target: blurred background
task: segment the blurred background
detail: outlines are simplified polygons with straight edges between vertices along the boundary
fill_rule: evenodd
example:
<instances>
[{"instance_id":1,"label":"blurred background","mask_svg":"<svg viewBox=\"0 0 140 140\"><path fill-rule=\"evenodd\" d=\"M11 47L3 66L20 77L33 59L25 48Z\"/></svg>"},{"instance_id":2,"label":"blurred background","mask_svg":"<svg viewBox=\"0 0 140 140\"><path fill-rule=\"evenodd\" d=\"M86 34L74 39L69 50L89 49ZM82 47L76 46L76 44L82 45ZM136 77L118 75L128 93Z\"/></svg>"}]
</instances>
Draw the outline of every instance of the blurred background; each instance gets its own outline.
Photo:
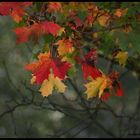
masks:
<instances>
[{"instance_id":1,"label":"blurred background","mask_svg":"<svg viewBox=\"0 0 140 140\"><path fill-rule=\"evenodd\" d=\"M10 17L0 17L0 137L21 137L25 138L30 137L37 137L41 138L46 137L60 137L64 138L73 137L86 137L90 138L92 137L96 138L101 137L136 137L140 136L140 124L139 105L140 83L136 74L133 72L126 69L122 69L123 76L121 78L121 83L122 83L125 95L122 98L118 97L113 97L104 105L102 109L93 114L95 105L99 100L91 101L86 105L90 105L94 108L89 110L81 106L82 104L77 96L77 92L74 88L71 83L67 82L68 87L67 91L63 95L54 93L53 95L48 98L43 98L38 91L38 87L36 86L30 85L31 74L24 69L24 65L32 61L32 53L36 53L38 47L44 43L40 41L38 45L34 45L31 43L16 45L16 38L15 34L12 30L15 26ZM79 70L75 79L78 89L82 92L83 90L81 86L82 81L81 77L81 71ZM106 67L106 62L103 58L99 58L100 64L100 68L103 69ZM121 68L115 65L115 68L119 70ZM87 115L88 110L92 116ZM104 107L109 107L106 110Z\"/></svg>"}]
</instances>

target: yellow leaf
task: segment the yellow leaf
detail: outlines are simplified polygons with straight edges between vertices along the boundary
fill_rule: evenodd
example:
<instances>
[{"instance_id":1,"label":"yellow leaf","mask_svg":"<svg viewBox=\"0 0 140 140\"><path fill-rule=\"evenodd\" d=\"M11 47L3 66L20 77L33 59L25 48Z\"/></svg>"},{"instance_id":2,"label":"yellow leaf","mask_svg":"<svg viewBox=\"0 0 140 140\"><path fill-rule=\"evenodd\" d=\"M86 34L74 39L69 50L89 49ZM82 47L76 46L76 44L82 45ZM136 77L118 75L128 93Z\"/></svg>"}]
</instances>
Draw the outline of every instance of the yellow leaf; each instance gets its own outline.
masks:
<instances>
[{"instance_id":1,"label":"yellow leaf","mask_svg":"<svg viewBox=\"0 0 140 140\"><path fill-rule=\"evenodd\" d=\"M97 19L98 21L101 26L105 26L106 27L108 23L109 17L108 13L107 15L103 15L97 18L99 19Z\"/></svg>"},{"instance_id":2,"label":"yellow leaf","mask_svg":"<svg viewBox=\"0 0 140 140\"><path fill-rule=\"evenodd\" d=\"M103 82L99 90L98 97L99 95L99 99L100 98L104 91L107 87L112 88L112 82L109 77L108 77L104 75L101 77L103 78Z\"/></svg>"},{"instance_id":3,"label":"yellow leaf","mask_svg":"<svg viewBox=\"0 0 140 140\"><path fill-rule=\"evenodd\" d=\"M60 56L67 55L65 54L71 53L75 50L74 49L71 41L69 40L61 39L63 40L59 40L57 43L58 47L58 49L57 49Z\"/></svg>"},{"instance_id":4,"label":"yellow leaf","mask_svg":"<svg viewBox=\"0 0 140 140\"><path fill-rule=\"evenodd\" d=\"M104 80L100 77L96 78L96 80L94 80L86 84L85 85L85 86L87 89L85 93L87 94L87 98L90 99L88 98L96 97L96 96L103 81Z\"/></svg>"},{"instance_id":5,"label":"yellow leaf","mask_svg":"<svg viewBox=\"0 0 140 140\"><path fill-rule=\"evenodd\" d=\"M122 52L120 51L116 56L115 58L118 59L120 65L122 65L124 67L128 58L128 52Z\"/></svg>"},{"instance_id":6,"label":"yellow leaf","mask_svg":"<svg viewBox=\"0 0 140 140\"><path fill-rule=\"evenodd\" d=\"M61 36L63 32L64 34L65 32L65 28L62 27L62 29L61 27L57 34L59 36Z\"/></svg>"},{"instance_id":7,"label":"yellow leaf","mask_svg":"<svg viewBox=\"0 0 140 140\"><path fill-rule=\"evenodd\" d=\"M99 77L94 80L93 78L92 81L86 84L85 85L85 86L87 89L85 93L87 94L87 98L90 99L88 98L96 97L98 93L99 98L100 98L104 91L107 87L111 87L111 80L107 77L104 75L101 77Z\"/></svg>"},{"instance_id":8,"label":"yellow leaf","mask_svg":"<svg viewBox=\"0 0 140 140\"><path fill-rule=\"evenodd\" d=\"M64 85L66 84L62 83L61 79L57 78L59 77L54 77L54 75L52 74L50 74L48 80L44 80L41 87L39 91L40 91L42 95L47 97L47 96L51 95L54 88L58 90L58 92L64 93L65 91L66 86Z\"/></svg>"},{"instance_id":9,"label":"yellow leaf","mask_svg":"<svg viewBox=\"0 0 140 140\"><path fill-rule=\"evenodd\" d=\"M55 81L55 86L58 91L59 92L64 93L65 92L65 88L66 88L65 84L63 83L62 82L58 77L56 77L54 83Z\"/></svg>"},{"instance_id":10,"label":"yellow leaf","mask_svg":"<svg viewBox=\"0 0 140 140\"><path fill-rule=\"evenodd\" d=\"M48 96L51 94L52 94L53 88L53 86L51 82L47 80L44 80L39 91L40 91L42 95L47 97Z\"/></svg>"},{"instance_id":11,"label":"yellow leaf","mask_svg":"<svg viewBox=\"0 0 140 140\"><path fill-rule=\"evenodd\" d=\"M92 34L93 38L97 38L98 37L98 33L94 33Z\"/></svg>"},{"instance_id":12,"label":"yellow leaf","mask_svg":"<svg viewBox=\"0 0 140 140\"><path fill-rule=\"evenodd\" d=\"M127 27L126 25L123 29L123 32L128 33L132 31L133 30L131 26L129 24Z\"/></svg>"},{"instance_id":13,"label":"yellow leaf","mask_svg":"<svg viewBox=\"0 0 140 140\"><path fill-rule=\"evenodd\" d=\"M127 12L128 9L127 8L125 9L116 9L115 13L114 14L115 16L120 17L124 16Z\"/></svg>"},{"instance_id":14,"label":"yellow leaf","mask_svg":"<svg viewBox=\"0 0 140 140\"><path fill-rule=\"evenodd\" d=\"M32 75L32 78L30 82L32 84L34 84L36 80L36 76Z\"/></svg>"}]
</instances>

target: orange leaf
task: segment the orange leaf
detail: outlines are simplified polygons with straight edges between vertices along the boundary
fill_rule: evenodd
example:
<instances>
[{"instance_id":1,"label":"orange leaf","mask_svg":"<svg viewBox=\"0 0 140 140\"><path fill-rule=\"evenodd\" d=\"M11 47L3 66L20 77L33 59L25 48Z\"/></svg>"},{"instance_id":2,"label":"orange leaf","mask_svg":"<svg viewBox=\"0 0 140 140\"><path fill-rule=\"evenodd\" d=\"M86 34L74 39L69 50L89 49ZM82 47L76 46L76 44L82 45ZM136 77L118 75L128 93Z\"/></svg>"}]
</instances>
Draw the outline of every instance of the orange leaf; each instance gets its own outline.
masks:
<instances>
[{"instance_id":1,"label":"orange leaf","mask_svg":"<svg viewBox=\"0 0 140 140\"><path fill-rule=\"evenodd\" d=\"M116 9L115 13L114 14L115 16L120 17L124 16L127 12L128 9L127 8L125 9Z\"/></svg>"},{"instance_id":2,"label":"orange leaf","mask_svg":"<svg viewBox=\"0 0 140 140\"><path fill-rule=\"evenodd\" d=\"M58 49L57 49L60 56L61 56L65 55L74 51L73 45L71 41L68 39L67 40L63 39L61 41L60 39L57 43L58 47Z\"/></svg>"}]
</instances>

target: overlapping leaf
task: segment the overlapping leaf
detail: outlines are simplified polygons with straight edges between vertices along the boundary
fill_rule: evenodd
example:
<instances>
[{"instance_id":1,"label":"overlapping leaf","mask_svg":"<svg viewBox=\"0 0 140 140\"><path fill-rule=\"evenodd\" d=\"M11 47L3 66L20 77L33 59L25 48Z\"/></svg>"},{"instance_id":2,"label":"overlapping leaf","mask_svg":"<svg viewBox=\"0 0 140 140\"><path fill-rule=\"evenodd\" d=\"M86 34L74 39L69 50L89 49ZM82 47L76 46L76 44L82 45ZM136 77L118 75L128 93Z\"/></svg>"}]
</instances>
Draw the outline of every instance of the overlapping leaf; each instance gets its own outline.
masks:
<instances>
[{"instance_id":1,"label":"overlapping leaf","mask_svg":"<svg viewBox=\"0 0 140 140\"><path fill-rule=\"evenodd\" d=\"M108 76L102 75L101 77L97 77L94 81L94 79L90 82L86 84L85 85L85 86L87 89L85 93L87 94L87 98L90 99L88 98L96 97L98 94L99 98L101 97L103 93L106 88L111 88L111 86L112 82L111 82L110 78L106 77Z\"/></svg>"},{"instance_id":2,"label":"overlapping leaf","mask_svg":"<svg viewBox=\"0 0 140 140\"><path fill-rule=\"evenodd\" d=\"M57 43L58 47L58 49L57 49L60 56L67 55L65 54L71 53L75 50L74 49L72 42L68 39L69 40L63 39L61 41L60 39Z\"/></svg>"},{"instance_id":3,"label":"overlapping leaf","mask_svg":"<svg viewBox=\"0 0 140 140\"><path fill-rule=\"evenodd\" d=\"M17 23L22 20L24 14L25 15L26 14L25 9L26 8L32 4L32 2L1 2L0 5L0 14L4 16L9 15L14 19L14 21L18 22Z\"/></svg>"},{"instance_id":4,"label":"overlapping leaf","mask_svg":"<svg viewBox=\"0 0 140 140\"><path fill-rule=\"evenodd\" d=\"M15 29L15 31L17 38L17 43L21 43L25 42L24 43L29 41L30 37L31 38L36 41L41 35L48 34L52 34L54 36L58 36L56 35L60 32L58 31L62 28L57 24L52 22L46 21L39 23L35 23L29 27L19 27Z\"/></svg>"},{"instance_id":5,"label":"overlapping leaf","mask_svg":"<svg viewBox=\"0 0 140 140\"><path fill-rule=\"evenodd\" d=\"M64 79L68 71L71 66L71 64L67 62L62 62L59 58L53 59L51 58L50 53L46 54L47 53L41 53L38 57L39 60L30 64L28 64L24 67L28 70L31 71L36 78L36 83L41 83L46 79L48 79L48 77L51 72L51 70L54 74L54 76L56 76L60 78L60 79Z\"/></svg>"}]
</instances>

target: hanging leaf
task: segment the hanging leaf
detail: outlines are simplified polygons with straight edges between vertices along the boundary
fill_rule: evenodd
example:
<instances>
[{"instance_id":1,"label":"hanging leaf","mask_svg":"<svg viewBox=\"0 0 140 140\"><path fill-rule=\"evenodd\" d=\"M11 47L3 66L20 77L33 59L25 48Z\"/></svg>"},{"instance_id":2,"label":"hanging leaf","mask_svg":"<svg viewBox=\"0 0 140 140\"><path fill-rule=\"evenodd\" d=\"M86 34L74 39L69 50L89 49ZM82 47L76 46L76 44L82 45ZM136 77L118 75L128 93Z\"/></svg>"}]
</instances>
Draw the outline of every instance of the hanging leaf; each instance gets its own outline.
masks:
<instances>
[{"instance_id":1,"label":"hanging leaf","mask_svg":"<svg viewBox=\"0 0 140 140\"><path fill-rule=\"evenodd\" d=\"M50 52L48 53L43 53L39 54L38 58L39 60L30 64L27 64L25 67L25 69L30 71L32 72L35 77L36 75L36 83L41 83L46 79L48 79L48 77L51 71L52 70L55 76L59 77L61 79L65 79L65 77L68 71L71 66L71 64L67 62L63 62L59 59L58 58L54 59L51 58L50 53Z\"/></svg>"},{"instance_id":2,"label":"hanging leaf","mask_svg":"<svg viewBox=\"0 0 140 140\"><path fill-rule=\"evenodd\" d=\"M96 97L98 94L99 98L101 97L103 93L106 88L110 88L111 87L111 83L112 83L110 79L111 78L109 78L104 75L101 77L97 77L94 81L94 79L90 82L86 84L85 85L85 86L87 89L85 93L87 94L87 98L90 99L88 98Z\"/></svg>"},{"instance_id":3,"label":"hanging leaf","mask_svg":"<svg viewBox=\"0 0 140 140\"><path fill-rule=\"evenodd\" d=\"M121 51L114 57L120 62L118 63L124 67L128 58L128 52L122 52Z\"/></svg>"},{"instance_id":4,"label":"hanging leaf","mask_svg":"<svg viewBox=\"0 0 140 140\"><path fill-rule=\"evenodd\" d=\"M106 27L108 25L109 19L110 18L109 14L105 14L103 15L98 17L97 19L100 25Z\"/></svg>"},{"instance_id":5,"label":"hanging leaf","mask_svg":"<svg viewBox=\"0 0 140 140\"><path fill-rule=\"evenodd\" d=\"M84 63L82 65L82 70L84 75L84 79L86 79L90 76L94 79L98 77L102 76L102 74L100 70L94 66L94 67L88 64Z\"/></svg>"},{"instance_id":6,"label":"hanging leaf","mask_svg":"<svg viewBox=\"0 0 140 140\"><path fill-rule=\"evenodd\" d=\"M66 88L66 87L64 83L62 83L61 79L57 77L53 77L55 76L52 74L50 74L48 80L44 80L44 82L43 82L41 87L39 91L40 91L42 95L47 97L48 96L52 94L53 89L57 89L58 91L59 92L64 93Z\"/></svg>"},{"instance_id":7,"label":"hanging leaf","mask_svg":"<svg viewBox=\"0 0 140 140\"><path fill-rule=\"evenodd\" d=\"M74 50L72 42L68 39L67 40L65 39L61 39L63 40L59 40L56 44L58 45L58 49L56 50L58 50L58 54L61 56L65 55L69 53L72 53Z\"/></svg>"},{"instance_id":8,"label":"hanging leaf","mask_svg":"<svg viewBox=\"0 0 140 140\"><path fill-rule=\"evenodd\" d=\"M57 36L59 31L60 29L61 31L61 27L57 24L52 22L45 21L40 23L35 23L29 27L19 27L14 30L16 34L17 38L17 44L21 43L25 42L24 43L29 41L31 38L35 41L37 41L39 37L46 34L50 34L54 36Z\"/></svg>"},{"instance_id":9,"label":"hanging leaf","mask_svg":"<svg viewBox=\"0 0 140 140\"><path fill-rule=\"evenodd\" d=\"M0 14L4 15L2 16L10 15L14 20L14 21L18 23L22 20L23 16L24 15L28 13L25 12L25 8L26 8L32 4L32 2L1 2L0 5Z\"/></svg>"}]
</instances>

